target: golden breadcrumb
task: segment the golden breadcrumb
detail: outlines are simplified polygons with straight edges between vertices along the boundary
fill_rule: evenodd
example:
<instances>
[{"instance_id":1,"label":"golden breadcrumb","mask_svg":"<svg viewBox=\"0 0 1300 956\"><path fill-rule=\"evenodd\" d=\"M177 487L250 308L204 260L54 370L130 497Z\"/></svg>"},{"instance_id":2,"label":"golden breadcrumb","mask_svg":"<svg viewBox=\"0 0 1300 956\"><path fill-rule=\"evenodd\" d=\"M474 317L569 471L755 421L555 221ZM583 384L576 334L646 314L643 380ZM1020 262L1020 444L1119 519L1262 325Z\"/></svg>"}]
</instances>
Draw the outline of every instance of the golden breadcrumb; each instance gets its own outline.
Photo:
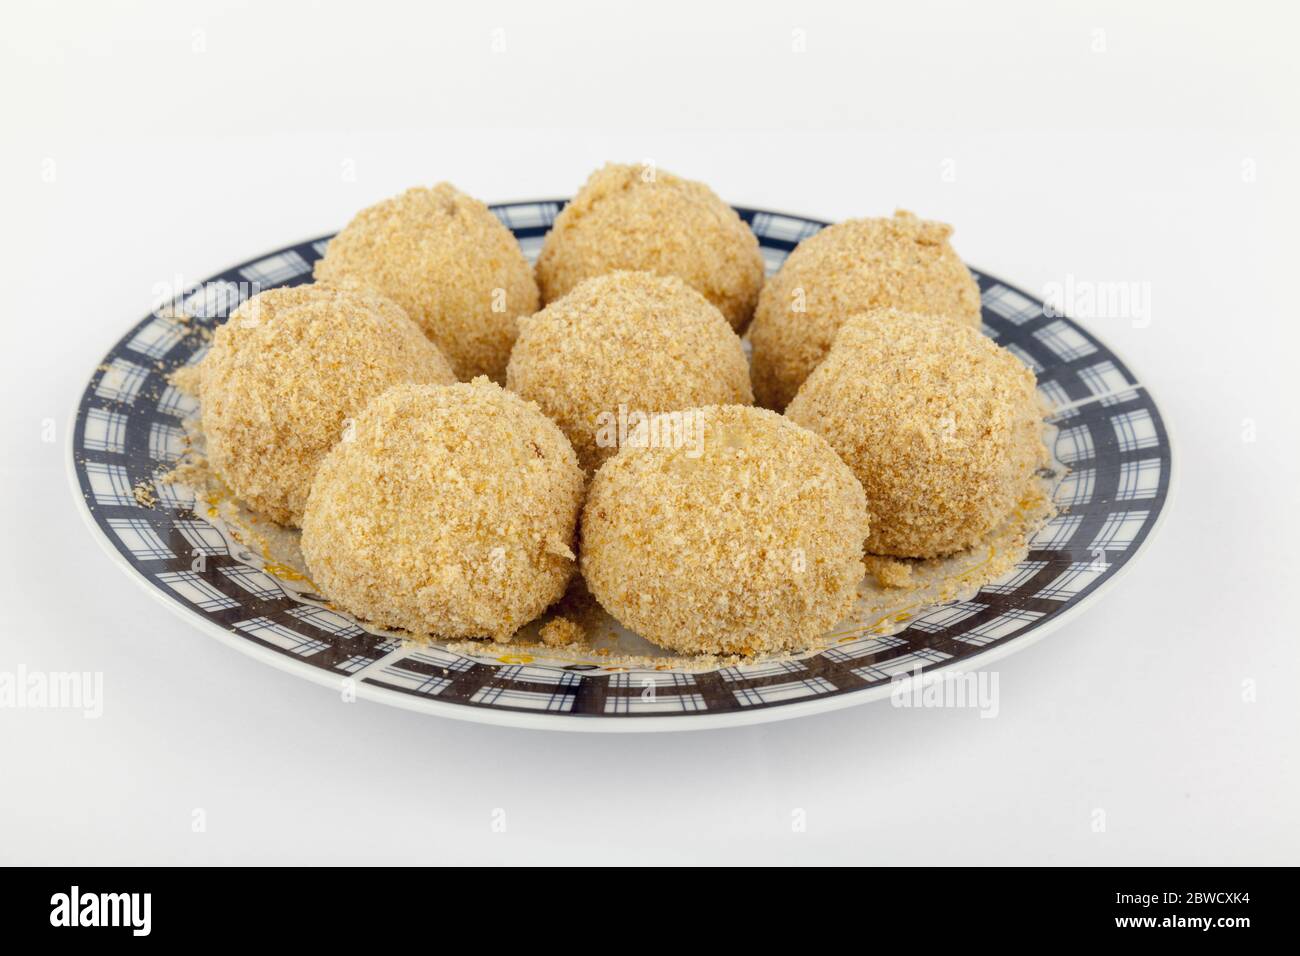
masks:
<instances>
[{"instance_id":1,"label":"golden breadcrumb","mask_svg":"<svg viewBox=\"0 0 1300 956\"><path fill-rule=\"evenodd\" d=\"M371 288L400 304L442 350L461 381L483 374L501 382L516 333L516 317L534 313L539 305L538 291L530 268L514 236L485 205L443 182L431 188L414 188L359 212L330 242L314 273L318 280L346 286Z\"/></svg>"},{"instance_id":2,"label":"golden breadcrumb","mask_svg":"<svg viewBox=\"0 0 1300 956\"><path fill-rule=\"evenodd\" d=\"M888 218L848 220L826 228L801 242L762 291L749 334L752 346L754 391L759 405L779 410L785 408L805 378L827 353L842 322L851 315L879 308L894 308L925 314L949 317L978 328L980 321L980 299L977 284L948 241L953 228L945 224L922 220L903 210Z\"/></svg>"},{"instance_id":3,"label":"golden breadcrumb","mask_svg":"<svg viewBox=\"0 0 1300 956\"><path fill-rule=\"evenodd\" d=\"M456 381L446 360L395 303L372 293L308 285L268 290L244 302L214 334L212 347L197 368L197 388L208 459L233 492L255 509L280 524L299 525L316 469L327 451L344 436L348 421L358 415L373 398L397 383L444 384ZM196 376L177 374L176 381L192 387Z\"/></svg>"},{"instance_id":4,"label":"golden breadcrumb","mask_svg":"<svg viewBox=\"0 0 1300 956\"><path fill-rule=\"evenodd\" d=\"M790 419L824 436L863 483L873 516L867 551L900 557L933 557L966 549L1008 517L1029 488L1036 469L1047 462L1033 372L973 327L947 319L886 309L850 318L842 327L829 354L807 380L785 413Z\"/></svg>"},{"instance_id":5,"label":"golden breadcrumb","mask_svg":"<svg viewBox=\"0 0 1300 956\"><path fill-rule=\"evenodd\" d=\"M329 599L348 612L379 625L446 638L487 637L505 639L561 596L575 567L574 534L585 481L574 452L561 431L532 404L481 377L471 383L446 386L400 386L383 393L357 419L354 440L339 443L321 465L303 519L301 549L312 579Z\"/></svg>"},{"instance_id":6,"label":"golden breadcrumb","mask_svg":"<svg viewBox=\"0 0 1300 956\"><path fill-rule=\"evenodd\" d=\"M556 616L541 626L538 633L542 644L548 647L560 647L578 644L585 638L586 634L585 630L579 622L563 616Z\"/></svg>"},{"instance_id":7,"label":"golden breadcrumb","mask_svg":"<svg viewBox=\"0 0 1300 956\"><path fill-rule=\"evenodd\" d=\"M869 529L866 499L860 483L821 438L772 412L745 406L712 406L702 410L706 430L702 454L695 458L682 448L626 447L602 466L591 483L582 521L581 564L587 585L600 604L623 625L659 645L678 651L751 654L803 648L851 611L863 573L862 548Z\"/></svg>"},{"instance_id":8,"label":"golden breadcrumb","mask_svg":"<svg viewBox=\"0 0 1300 956\"><path fill-rule=\"evenodd\" d=\"M641 270L679 277L710 300L737 330L743 329L752 315L764 277L764 266L757 240L747 224L707 186L649 166L609 164L593 173L574 199L561 212L545 238L535 271L544 301L548 303L570 292L581 280L615 270Z\"/></svg>"},{"instance_id":9,"label":"golden breadcrumb","mask_svg":"<svg viewBox=\"0 0 1300 956\"><path fill-rule=\"evenodd\" d=\"M173 371L168 377L169 383L183 393L197 397L200 389L201 378L200 364L182 366Z\"/></svg>"},{"instance_id":10,"label":"golden breadcrumb","mask_svg":"<svg viewBox=\"0 0 1300 956\"><path fill-rule=\"evenodd\" d=\"M557 423L572 443L585 470L592 472L617 451L617 429L609 426L621 416L667 412L714 404L753 404L746 357L740 341L722 314L701 295L677 278L657 276L647 272L616 272L588 279L532 317L520 319L520 332L507 371L507 387L537 404Z\"/></svg>"},{"instance_id":11,"label":"golden breadcrumb","mask_svg":"<svg viewBox=\"0 0 1300 956\"><path fill-rule=\"evenodd\" d=\"M886 557L868 554L864 558L868 574L872 576L880 587L894 589L911 587L913 581L913 570L912 565L899 560Z\"/></svg>"},{"instance_id":12,"label":"golden breadcrumb","mask_svg":"<svg viewBox=\"0 0 1300 956\"><path fill-rule=\"evenodd\" d=\"M155 485L151 479L146 479L136 483L132 489L133 498L142 508L151 509L157 504L157 496L155 492Z\"/></svg>"}]
</instances>

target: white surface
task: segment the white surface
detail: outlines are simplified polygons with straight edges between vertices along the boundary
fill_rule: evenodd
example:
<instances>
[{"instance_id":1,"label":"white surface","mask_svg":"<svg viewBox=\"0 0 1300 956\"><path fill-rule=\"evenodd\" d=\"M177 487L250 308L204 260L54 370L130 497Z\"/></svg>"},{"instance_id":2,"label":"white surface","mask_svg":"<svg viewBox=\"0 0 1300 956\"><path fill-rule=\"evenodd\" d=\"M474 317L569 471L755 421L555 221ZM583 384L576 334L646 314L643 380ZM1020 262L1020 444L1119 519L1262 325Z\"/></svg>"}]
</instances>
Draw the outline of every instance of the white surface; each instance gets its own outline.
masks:
<instances>
[{"instance_id":1,"label":"white surface","mask_svg":"<svg viewBox=\"0 0 1300 956\"><path fill-rule=\"evenodd\" d=\"M1264 3L1221 10L1118 4L1056 12L1025 2L996 17L947 6L861 13L800 3L747 5L732 19L686 3L672 16L593 3L563 16L536 3L454 11L367 5L359 12L138 5L130 15L89 3L60 12L35 5L6 12L0 80L7 92L1 158L4 348L0 671L103 671L104 715L95 721L68 710L0 709L0 862L512 862L1221 863L1299 862L1300 643L1289 600L1297 573L1296 217L1300 210L1295 13ZM477 726L357 703L252 661L183 626L109 563L80 523L63 472L63 421L98 356L174 282L196 280L249 256L339 227L355 209L409 185L446 178L485 200L569 194L605 158L645 160L711 183L727 199L836 219L904 207L957 224L956 247L971 263L1034 291L1063 278L1150 283L1153 321L1099 320L1091 326L1142 374L1176 430L1181 486L1166 528L1132 572L1078 622L999 664L1000 712L895 709L885 702L781 724L683 735L601 738Z\"/></svg>"}]
</instances>

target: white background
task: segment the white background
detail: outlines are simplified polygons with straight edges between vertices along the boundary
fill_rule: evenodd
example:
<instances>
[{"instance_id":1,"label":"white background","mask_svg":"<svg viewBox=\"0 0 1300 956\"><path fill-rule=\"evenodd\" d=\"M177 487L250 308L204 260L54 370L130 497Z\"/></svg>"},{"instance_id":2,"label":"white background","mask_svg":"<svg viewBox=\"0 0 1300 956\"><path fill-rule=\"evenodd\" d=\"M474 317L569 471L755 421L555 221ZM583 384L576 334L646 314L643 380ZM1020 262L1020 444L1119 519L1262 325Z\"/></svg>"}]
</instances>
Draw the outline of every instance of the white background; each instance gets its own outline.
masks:
<instances>
[{"instance_id":1,"label":"white background","mask_svg":"<svg viewBox=\"0 0 1300 956\"><path fill-rule=\"evenodd\" d=\"M0 669L103 671L103 718L62 711L0 710L0 863L431 862L1300 863L1300 650L1294 598L1297 569L1297 215L1300 211L1295 6L1287 4L1006 4L996 13L958 5L746 3L725 14L706 4L548 4L273 5L5 4L0 34L3 364L0 409ZM1081 619L1000 665L1000 716L985 721L969 710L897 710L886 702L755 728L649 736L589 736L492 728L355 702L250 660L191 629L149 598L102 554L77 514L65 474L65 420L97 360L177 276L193 282L250 256L341 227L356 209L411 185L447 179L486 201L570 194L605 159L644 160L709 183L726 199L834 219L907 209L955 223L957 250L974 265L1034 291L1063 280L1149 282L1153 321L1099 320L1092 326L1150 385L1175 433L1179 487L1167 525L1127 576ZM494 809L506 811L506 833L491 831ZM42 441L45 419L58 421L56 442ZM194 809L206 812L207 832L192 832Z\"/></svg>"}]
</instances>

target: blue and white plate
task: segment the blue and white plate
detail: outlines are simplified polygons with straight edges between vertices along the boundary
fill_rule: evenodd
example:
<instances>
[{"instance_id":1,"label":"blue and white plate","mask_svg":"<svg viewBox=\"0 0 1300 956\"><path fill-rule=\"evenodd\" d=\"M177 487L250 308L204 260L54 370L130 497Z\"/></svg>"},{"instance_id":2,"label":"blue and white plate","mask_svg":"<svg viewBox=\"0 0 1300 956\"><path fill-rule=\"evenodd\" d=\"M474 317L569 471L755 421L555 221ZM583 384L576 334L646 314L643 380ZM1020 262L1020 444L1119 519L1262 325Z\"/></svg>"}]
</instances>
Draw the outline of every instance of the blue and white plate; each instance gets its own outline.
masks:
<instances>
[{"instance_id":1,"label":"blue and white plate","mask_svg":"<svg viewBox=\"0 0 1300 956\"><path fill-rule=\"evenodd\" d=\"M984 331L1035 369L1040 393L1055 411L1055 457L1071 469L1053 492L1060 513L1037 532L1023 562L970 597L924 609L896 634L854 636L804 658L704 670L611 671L593 663L563 664L512 656L494 660L372 633L344 615L309 602L282 580L251 565L237 544L199 518L171 486L157 485L152 507L139 503L135 489L171 467L184 449L182 422L196 406L167 383L167 374L195 359L207 342L200 329L217 325L250 290L305 283L329 236L259 257L214 276L138 322L106 355L84 389L71 431L70 471L76 497L95 538L138 584L198 629L264 662L362 698L435 714L500 724L603 731L694 729L782 719L888 697L899 676L972 670L1029 644L1066 622L1117 577L1149 539L1167 502L1171 476L1170 438L1153 398L1119 358L1079 323L1045 313L1042 302L995 278L974 272L982 294ZM771 272L793 247L826 224L794 216L740 208L757 236ZM508 203L493 208L532 258L564 201Z\"/></svg>"}]
</instances>

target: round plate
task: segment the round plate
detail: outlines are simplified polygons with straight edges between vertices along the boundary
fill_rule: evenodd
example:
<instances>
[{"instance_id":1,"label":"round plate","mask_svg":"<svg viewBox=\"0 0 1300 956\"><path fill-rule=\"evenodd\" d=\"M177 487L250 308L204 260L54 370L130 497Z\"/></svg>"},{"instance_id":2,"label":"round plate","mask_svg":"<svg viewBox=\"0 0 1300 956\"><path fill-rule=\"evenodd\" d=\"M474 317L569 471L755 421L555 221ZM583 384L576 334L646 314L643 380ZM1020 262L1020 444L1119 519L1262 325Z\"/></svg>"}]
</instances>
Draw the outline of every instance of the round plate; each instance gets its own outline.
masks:
<instances>
[{"instance_id":1,"label":"round plate","mask_svg":"<svg viewBox=\"0 0 1300 956\"><path fill-rule=\"evenodd\" d=\"M1171 476L1170 439L1154 401L1119 358L1079 324L1045 313L1042 302L994 278L975 272L982 296L984 331L1036 371L1039 392L1055 410L1056 458L1071 468L1053 494L1061 513L1035 534L1025 561L969 599L932 606L895 635L853 638L812 656L701 672L651 671L610 673L592 665L552 666L534 662L484 663L436 646L416 646L366 631L345 615L303 603L273 577L234 559L223 540L164 484L152 508L138 503L134 488L171 467L184 449L182 421L197 406L165 380L171 371L196 359L207 342L199 329L214 326L253 290L306 283L329 236L282 249L217 274L138 322L107 354L86 385L71 430L71 481L89 526L110 555L146 590L201 630L267 663L362 698L441 715L493 723L584 730L673 730L761 722L823 711L888 696L897 677L984 665L1043 636L1077 612L1127 565L1155 529L1168 496ZM795 245L826 223L742 207L736 211L753 227L771 273ZM563 200L503 204L492 208L533 259ZM177 660L176 680L189 679Z\"/></svg>"}]
</instances>

